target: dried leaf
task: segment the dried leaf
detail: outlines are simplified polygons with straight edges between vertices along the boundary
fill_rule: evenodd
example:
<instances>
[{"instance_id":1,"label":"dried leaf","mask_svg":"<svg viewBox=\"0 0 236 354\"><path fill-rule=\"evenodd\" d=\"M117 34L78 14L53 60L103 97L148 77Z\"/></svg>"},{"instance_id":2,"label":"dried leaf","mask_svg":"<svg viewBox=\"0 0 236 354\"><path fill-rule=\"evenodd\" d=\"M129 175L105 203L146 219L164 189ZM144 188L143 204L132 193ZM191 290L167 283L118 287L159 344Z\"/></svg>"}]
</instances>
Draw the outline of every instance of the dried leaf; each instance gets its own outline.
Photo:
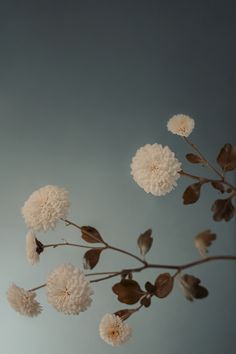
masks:
<instances>
[{"instance_id":1,"label":"dried leaf","mask_svg":"<svg viewBox=\"0 0 236 354\"><path fill-rule=\"evenodd\" d=\"M82 237L86 242L91 243L103 243L103 240L98 230L93 227L89 226L83 226L81 227Z\"/></svg>"},{"instance_id":2,"label":"dried leaf","mask_svg":"<svg viewBox=\"0 0 236 354\"><path fill-rule=\"evenodd\" d=\"M84 261L83 266L84 264L84 269L93 269L97 264L99 260L100 256L101 253L103 249L102 248L98 248L96 249L91 249L87 251L84 255Z\"/></svg>"},{"instance_id":3,"label":"dried leaf","mask_svg":"<svg viewBox=\"0 0 236 354\"><path fill-rule=\"evenodd\" d=\"M192 204L199 200L201 188L202 184L202 182L197 182L187 187L183 194L183 198L184 204Z\"/></svg>"},{"instance_id":4,"label":"dried leaf","mask_svg":"<svg viewBox=\"0 0 236 354\"><path fill-rule=\"evenodd\" d=\"M232 146L231 144L225 144L221 150L217 158L217 161L218 163L224 171L231 171L236 169L236 146Z\"/></svg>"},{"instance_id":5,"label":"dried leaf","mask_svg":"<svg viewBox=\"0 0 236 354\"><path fill-rule=\"evenodd\" d=\"M143 306L147 308L148 307L151 305L151 297L150 296L146 296L142 298L140 302Z\"/></svg>"},{"instance_id":6,"label":"dried leaf","mask_svg":"<svg viewBox=\"0 0 236 354\"><path fill-rule=\"evenodd\" d=\"M212 233L210 230L206 230L196 235L194 243L195 243L195 247L197 248L199 252L202 257L206 257L206 256L208 252L208 248L216 238L216 234Z\"/></svg>"},{"instance_id":7,"label":"dried leaf","mask_svg":"<svg viewBox=\"0 0 236 354\"><path fill-rule=\"evenodd\" d=\"M155 291L155 295L160 298L164 298L168 296L172 290L173 288L173 284L174 282L172 276L168 273L163 273L159 275L156 280L155 283L156 290Z\"/></svg>"},{"instance_id":8,"label":"dried leaf","mask_svg":"<svg viewBox=\"0 0 236 354\"><path fill-rule=\"evenodd\" d=\"M140 287L140 286L136 281L127 279L122 279L120 282L113 285L112 289L114 293L118 296L118 300L123 303L130 304L134 304L138 302L143 295L144 293Z\"/></svg>"},{"instance_id":9,"label":"dried leaf","mask_svg":"<svg viewBox=\"0 0 236 354\"><path fill-rule=\"evenodd\" d=\"M156 286L152 284L148 281L148 282L145 283L145 288L148 293L152 295L155 294L156 288Z\"/></svg>"},{"instance_id":10,"label":"dried leaf","mask_svg":"<svg viewBox=\"0 0 236 354\"><path fill-rule=\"evenodd\" d=\"M44 245L36 238L35 237L36 248L36 252L39 254L41 254L44 250Z\"/></svg>"},{"instance_id":11,"label":"dried leaf","mask_svg":"<svg viewBox=\"0 0 236 354\"><path fill-rule=\"evenodd\" d=\"M225 191L225 189L223 183L222 183L218 181L212 181L211 183L212 187L218 190L222 193L226 192Z\"/></svg>"},{"instance_id":12,"label":"dried leaf","mask_svg":"<svg viewBox=\"0 0 236 354\"><path fill-rule=\"evenodd\" d=\"M204 160L198 155L191 153L190 153L185 156L187 160L191 163L196 164L201 163L205 163L205 160Z\"/></svg>"},{"instance_id":13,"label":"dried leaf","mask_svg":"<svg viewBox=\"0 0 236 354\"><path fill-rule=\"evenodd\" d=\"M120 310L114 313L114 315L119 316L123 321L127 319L135 312L136 312L136 310L128 309L123 309L121 310Z\"/></svg>"},{"instance_id":14,"label":"dried leaf","mask_svg":"<svg viewBox=\"0 0 236 354\"><path fill-rule=\"evenodd\" d=\"M180 284L184 292L185 296L189 301L193 301L195 297L195 299L200 299L204 298L208 296L208 290L204 287L200 285L201 280L191 275L185 274L180 279Z\"/></svg>"},{"instance_id":15,"label":"dried leaf","mask_svg":"<svg viewBox=\"0 0 236 354\"><path fill-rule=\"evenodd\" d=\"M149 229L139 236L137 243L140 250L140 254L143 256L145 256L150 249L152 245L153 241L153 238L151 237L152 231L153 230Z\"/></svg>"},{"instance_id":16,"label":"dried leaf","mask_svg":"<svg viewBox=\"0 0 236 354\"><path fill-rule=\"evenodd\" d=\"M219 199L214 202L211 209L213 212L213 219L216 221L220 221L224 219L226 221L228 221L232 219L234 215L235 211L235 208L230 197L226 199Z\"/></svg>"}]
</instances>

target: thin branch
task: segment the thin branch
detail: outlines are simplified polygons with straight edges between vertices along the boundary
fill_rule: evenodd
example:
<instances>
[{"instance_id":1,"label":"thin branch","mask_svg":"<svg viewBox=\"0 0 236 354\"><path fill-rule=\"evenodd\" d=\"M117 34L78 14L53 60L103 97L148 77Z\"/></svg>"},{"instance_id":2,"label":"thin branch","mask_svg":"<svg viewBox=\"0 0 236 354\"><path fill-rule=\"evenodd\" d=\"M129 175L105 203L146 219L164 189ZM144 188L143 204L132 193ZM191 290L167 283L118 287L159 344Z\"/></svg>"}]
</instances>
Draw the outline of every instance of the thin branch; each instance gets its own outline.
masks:
<instances>
[{"instance_id":1,"label":"thin branch","mask_svg":"<svg viewBox=\"0 0 236 354\"><path fill-rule=\"evenodd\" d=\"M102 240L101 242L105 245L104 249L108 249L116 251L120 253L126 254L127 255L137 260L143 264L146 264L146 261L142 259L134 254L125 250L115 247L109 244ZM83 233L87 234L89 236L94 238L94 234L93 236L90 232L86 231L83 230L82 227L75 223L67 219L62 219L63 221L69 225L71 225L83 231Z\"/></svg>"},{"instance_id":2,"label":"thin branch","mask_svg":"<svg viewBox=\"0 0 236 354\"><path fill-rule=\"evenodd\" d=\"M46 287L46 283L44 284L43 284L34 288L27 290L30 292L31 292L35 291L44 287Z\"/></svg>"},{"instance_id":3,"label":"thin branch","mask_svg":"<svg viewBox=\"0 0 236 354\"><path fill-rule=\"evenodd\" d=\"M187 144L191 146L193 150L195 150L200 157L206 165L214 171L221 179L222 180L224 180L224 175L215 168L205 157L199 150L195 144L190 141L187 137L183 137L183 138Z\"/></svg>"},{"instance_id":4,"label":"thin branch","mask_svg":"<svg viewBox=\"0 0 236 354\"><path fill-rule=\"evenodd\" d=\"M54 248L62 246L69 246L82 248L91 249L104 249L104 247L94 247L88 246L72 243L66 241L62 243L59 243L43 245L44 248Z\"/></svg>"}]
</instances>

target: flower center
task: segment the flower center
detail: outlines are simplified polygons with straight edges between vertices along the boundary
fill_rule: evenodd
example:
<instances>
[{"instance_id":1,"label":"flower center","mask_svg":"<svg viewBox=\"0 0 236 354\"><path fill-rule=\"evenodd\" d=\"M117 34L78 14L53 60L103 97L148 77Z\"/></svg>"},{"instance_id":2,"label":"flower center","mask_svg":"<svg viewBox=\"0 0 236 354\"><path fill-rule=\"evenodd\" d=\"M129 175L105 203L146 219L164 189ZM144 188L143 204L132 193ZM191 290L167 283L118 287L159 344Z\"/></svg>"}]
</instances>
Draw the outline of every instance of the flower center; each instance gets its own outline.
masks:
<instances>
[{"instance_id":1,"label":"flower center","mask_svg":"<svg viewBox=\"0 0 236 354\"><path fill-rule=\"evenodd\" d=\"M156 173L159 169L158 165L155 163L154 163L150 166L150 170L152 173Z\"/></svg>"},{"instance_id":2,"label":"flower center","mask_svg":"<svg viewBox=\"0 0 236 354\"><path fill-rule=\"evenodd\" d=\"M111 337L116 338L119 336L119 331L114 329L114 331L113 329L110 333Z\"/></svg>"}]
</instances>

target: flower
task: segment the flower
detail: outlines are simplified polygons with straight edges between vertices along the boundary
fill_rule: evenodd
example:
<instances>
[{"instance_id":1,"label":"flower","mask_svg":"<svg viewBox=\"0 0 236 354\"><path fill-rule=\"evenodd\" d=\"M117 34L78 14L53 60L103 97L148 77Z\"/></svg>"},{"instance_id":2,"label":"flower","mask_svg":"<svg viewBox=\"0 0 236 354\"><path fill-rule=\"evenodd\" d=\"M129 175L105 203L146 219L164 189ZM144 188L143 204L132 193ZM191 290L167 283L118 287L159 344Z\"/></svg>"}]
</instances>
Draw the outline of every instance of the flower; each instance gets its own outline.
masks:
<instances>
[{"instance_id":1,"label":"flower","mask_svg":"<svg viewBox=\"0 0 236 354\"><path fill-rule=\"evenodd\" d=\"M26 254L29 264L33 265L38 262L39 262L40 258L39 255L43 250L43 245L37 239L32 231L29 231L26 236Z\"/></svg>"},{"instance_id":2,"label":"flower","mask_svg":"<svg viewBox=\"0 0 236 354\"><path fill-rule=\"evenodd\" d=\"M182 114L177 114L170 118L167 124L167 127L169 131L180 136L187 137L191 134L194 128L195 124L194 119L186 115Z\"/></svg>"},{"instance_id":3,"label":"flower","mask_svg":"<svg viewBox=\"0 0 236 354\"><path fill-rule=\"evenodd\" d=\"M153 195L158 196L164 195L168 193L177 185L176 182L180 176L179 172L181 169L181 164L175 156L175 154L170 150L168 146L163 147L161 144L156 143L152 145L148 144L138 149L135 155L132 160L131 167L131 173L136 183L148 193L152 193Z\"/></svg>"},{"instance_id":4,"label":"flower","mask_svg":"<svg viewBox=\"0 0 236 354\"><path fill-rule=\"evenodd\" d=\"M86 279L84 273L77 268L70 264L63 264L50 273L47 282L46 289L46 293L48 301L57 311L62 312L66 314L72 314L77 315L81 312L85 311L91 304L92 300L90 296L93 294L93 290L91 289L90 284Z\"/></svg>"},{"instance_id":5,"label":"flower","mask_svg":"<svg viewBox=\"0 0 236 354\"><path fill-rule=\"evenodd\" d=\"M39 189L32 193L28 199L24 204L22 211L23 216L25 220L27 226L34 231L38 231L42 230L45 232L50 229L54 229L58 220L66 217L70 205L68 193L65 189L55 186L49 185Z\"/></svg>"},{"instance_id":6,"label":"flower","mask_svg":"<svg viewBox=\"0 0 236 354\"><path fill-rule=\"evenodd\" d=\"M122 344L128 341L132 334L132 329L129 325L124 323L120 317L115 315L116 314L106 314L102 319L99 325L99 330L101 338L107 343L113 346L117 346Z\"/></svg>"},{"instance_id":7,"label":"flower","mask_svg":"<svg viewBox=\"0 0 236 354\"><path fill-rule=\"evenodd\" d=\"M17 286L13 283L9 289L8 290L7 295L8 301L13 309L21 314L29 317L33 317L36 316L42 312L42 308L38 301L36 301L36 294L34 291L30 291L24 290L24 289Z\"/></svg>"}]
</instances>

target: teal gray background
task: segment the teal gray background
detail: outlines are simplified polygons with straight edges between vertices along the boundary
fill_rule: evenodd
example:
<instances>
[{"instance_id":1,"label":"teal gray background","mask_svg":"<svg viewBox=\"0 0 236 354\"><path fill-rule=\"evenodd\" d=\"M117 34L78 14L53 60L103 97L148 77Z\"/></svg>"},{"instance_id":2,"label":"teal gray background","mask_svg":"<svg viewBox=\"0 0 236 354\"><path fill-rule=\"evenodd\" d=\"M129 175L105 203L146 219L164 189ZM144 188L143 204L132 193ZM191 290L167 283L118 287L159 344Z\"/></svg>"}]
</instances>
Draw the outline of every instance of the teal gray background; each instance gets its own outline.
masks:
<instances>
[{"instance_id":1,"label":"teal gray background","mask_svg":"<svg viewBox=\"0 0 236 354\"><path fill-rule=\"evenodd\" d=\"M236 6L234 1L177 1L173 0L123 1L22 1L0 0L0 165L0 201L1 244L0 251L0 319L1 329L0 352L6 354L40 354L113 353L210 354L235 353L235 306L236 290L235 281L236 267L232 262L220 262L200 266L188 272L200 277L211 293L207 299L190 303L184 298L178 285L167 299L155 300L149 309L141 311L129 320L134 332L132 339L121 348L112 348L101 340L98 333L98 324L103 314L123 308L111 291L113 280L95 285L94 305L86 312L76 317L68 317L56 312L47 304L43 289L37 294L44 307L42 315L34 319L28 319L14 312L7 303L5 293L12 281L25 288L31 288L44 282L49 272L58 265L67 261L82 267L82 251L68 248L49 250L42 255L40 264L30 268L25 258L25 239L26 229L20 210L24 202L35 189L48 184L55 184L69 189L72 205L69 217L81 224L91 224L99 229L105 239L117 246L138 252L136 241L138 235L150 226L153 230L154 244L148 258L151 262L184 263L199 257L193 245L193 236L209 227L219 235L211 250L211 254L235 254L235 222L213 223L209 205L219 196L205 187L205 192L198 204L187 207L182 205L181 194L190 181L184 179L180 181L176 190L164 197L158 198L148 195L135 184L130 175L130 161L137 148L147 143L157 142L172 147L187 170L207 174L201 167L190 167L184 160L184 155L190 151L181 139L167 132L166 121L175 113L185 113L195 118L196 126L192 138L213 162L222 144L228 142L235 143L236 113ZM96 270L114 270L137 264L126 257L106 252ZM60 241L63 237L77 242L80 235L60 224L55 231L37 236L45 243ZM148 279L153 281L159 272L148 271L136 277L142 284Z\"/></svg>"}]
</instances>

